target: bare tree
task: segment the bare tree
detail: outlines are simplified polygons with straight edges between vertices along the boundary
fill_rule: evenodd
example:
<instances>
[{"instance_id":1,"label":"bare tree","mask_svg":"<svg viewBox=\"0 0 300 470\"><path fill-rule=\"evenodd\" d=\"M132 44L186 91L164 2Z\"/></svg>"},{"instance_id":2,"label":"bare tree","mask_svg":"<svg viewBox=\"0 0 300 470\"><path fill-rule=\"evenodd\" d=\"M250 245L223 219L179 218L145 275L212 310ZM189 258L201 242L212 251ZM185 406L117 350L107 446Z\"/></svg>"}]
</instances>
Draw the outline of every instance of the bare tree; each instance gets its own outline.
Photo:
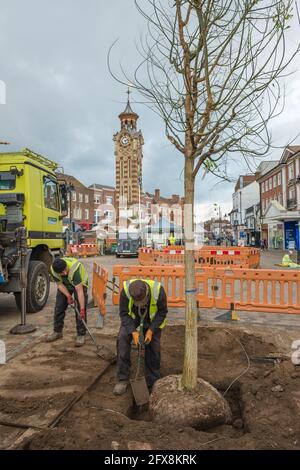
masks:
<instances>
[{"instance_id":1,"label":"bare tree","mask_svg":"<svg viewBox=\"0 0 300 470\"><path fill-rule=\"evenodd\" d=\"M281 80L286 74L288 65L299 51L299 45L293 50L287 50L287 35L293 12L294 0L135 0L138 10L148 23L148 35L142 38L138 47L143 59L132 76L124 72L122 80L114 75L121 82L130 81L133 87L142 94L146 102L164 121L167 138L184 157L185 228L193 226L195 178L201 168L218 176L226 176L229 162L234 157L247 159L257 156L265 156L270 147L271 139L267 124L282 111L284 103ZM195 271L192 232L186 229L185 236L186 245L185 256L186 317L185 351L182 386L192 391L197 386L197 317Z\"/></svg>"}]
</instances>

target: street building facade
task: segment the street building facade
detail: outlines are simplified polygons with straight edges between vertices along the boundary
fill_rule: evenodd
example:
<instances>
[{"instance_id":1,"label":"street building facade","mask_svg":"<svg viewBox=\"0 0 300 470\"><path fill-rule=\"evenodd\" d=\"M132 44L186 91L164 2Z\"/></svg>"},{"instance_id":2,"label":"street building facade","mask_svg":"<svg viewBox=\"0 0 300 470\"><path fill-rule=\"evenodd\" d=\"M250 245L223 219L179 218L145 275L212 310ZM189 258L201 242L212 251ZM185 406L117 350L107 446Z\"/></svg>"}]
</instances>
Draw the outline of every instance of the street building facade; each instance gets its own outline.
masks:
<instances>
[{"instance_id":1,"label":"street building facade","mask_svg":"<svg viewBox=\"0 0 300 470\"><path fill-rule=\"evenodd\" d=\"M273 167L259 176L258 181L260 185L261 212L262 222L262 238L267 240L269 248L292 249L300 249L299 225L300 219L300 146L288 146L284 150L280 160L274 163Z\"/></svg>"},{"instance_id":2,"label":"street building facade","mask_svg":"<svg viewBox=\"0 0 300 470\"><path fill-rule=\"evenodd\" d=\"M249 233L247 233L248 228L246 224L246 210L260 203L259 189L259 185L256 181L255 175L241 175L238 179L232 198L233 208L230 214L230 220L233 233L234 242L241 245L246 245L249 240Z\"/></svg>"},{"instance_id":3,"label":"street building facade","mask_svg":"<svg viewBox=\"0 0 300 470\"><path fill-rule=\"evenodd\" d=\"M115 220L116 216L115 212L116 202L116 189L112 186L103 185L95 183L89 187L93 191L94 197L94 224L98 224L104 227L108 225L115 225Z\"/></svg>"}]
</instances>

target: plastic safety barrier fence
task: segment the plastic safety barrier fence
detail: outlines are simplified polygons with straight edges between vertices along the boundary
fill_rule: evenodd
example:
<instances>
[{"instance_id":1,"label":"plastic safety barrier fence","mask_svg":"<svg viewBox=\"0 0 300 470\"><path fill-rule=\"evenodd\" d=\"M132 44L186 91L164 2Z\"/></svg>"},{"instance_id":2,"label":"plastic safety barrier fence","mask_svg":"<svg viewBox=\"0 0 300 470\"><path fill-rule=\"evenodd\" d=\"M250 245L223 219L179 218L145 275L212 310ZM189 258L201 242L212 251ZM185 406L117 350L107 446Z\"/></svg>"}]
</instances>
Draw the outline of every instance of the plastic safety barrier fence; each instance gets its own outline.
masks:
<instances>
[{"instance_id":1,"label":"plastic safety barrier fence","mask_svg":"<svg viewBox=\"0 0 300 470\"><path fill-rule=\"evenodd\" d=\"M210 308L229 309L233 303L236 310L278 313L300 314L300 271L293 270L285 271L281 270L251 269L233 269L214 267L198 267L196 269L196 278L197 298L200 308ZM184 266L115 266L113 270L114 282L118 287L118 292L114 290L112 298L114 306L119 304L119 293L122 289L124 281L137 278L156 279L165 287L169 307L185 307L185 279Z\"/></svg>"},{"instance_id":2,"label":"plastic safety barrier fence","mask_svg":"<svg viewBox=\"0 0 300 470\"><path fill-rule=\"evenodd\" d=\"M79 245L68 245L67 252L67 256L78 257L82 257L95 256L99 255L99 248L97 244L83 244Z\"/></svg>"},{"instance_id":3,"label":"plastic safety barrier fence","mask_svg":"<svg viewBox=\"0 0 300 470\"><path fill-rule=\"evenodd\" d=\"M96 263L94 263L93 269L92 292L92 296L95 304L99 309L102 316L106 316L106 292L108 280L108 271Z\"/></svg>"},{"instance_id":4,"label":"plastic safety barrier fence","mask_svg":"<svg viewBox=\"0 0 300 470\"><path fill-rule=\"evenodd\" d=\"M210 267L211 266L229 266L243 269L248 268L258 268L260 264L260 250L246 247L237 248L219 247L206 247L195 250L194 255L195 263L198 265ZM167 249L162 251L149 248L141 248L139 251L139 263L144 266L153 265L171 265L184 264L184 255L185 251L183 247L170 247Z\"/></svg>"}]
</instances>

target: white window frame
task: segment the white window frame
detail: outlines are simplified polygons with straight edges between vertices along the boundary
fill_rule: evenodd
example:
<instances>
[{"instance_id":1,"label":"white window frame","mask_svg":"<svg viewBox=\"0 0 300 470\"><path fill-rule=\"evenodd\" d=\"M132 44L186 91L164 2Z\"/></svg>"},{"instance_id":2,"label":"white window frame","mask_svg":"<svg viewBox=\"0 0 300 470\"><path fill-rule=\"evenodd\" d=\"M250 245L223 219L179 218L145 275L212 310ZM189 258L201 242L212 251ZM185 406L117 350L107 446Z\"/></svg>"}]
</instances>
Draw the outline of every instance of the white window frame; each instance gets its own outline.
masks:
<instances>
[{"instance_id":1,"label":"white window frame","mask_svg":"<svg viewBox=\"0 0 300 470\"><path fill-rule=\"evenodd\" d=\"M81 193L79 193L78 197L78 201L79 203L83 203L83 194Z\"/></svg>"},{"instance_id":2,"label":"white window frame","mask_svg":"<svg viewBox=\"0 0 300 470\"><path fill-rule=\"evenodd\" d=\"M294 179L295 175L294 170L294 164L292 163L290 164L289 164L288 168L288 172L289 180L290 180Z\"/></svg>"},{"instance_id":3,"label":"white window frame","mask_svg":"<svg viewBox=\"0 0 300 470\"><path fill-rule=\"evenodd\" d=\"M282 177L281 173L282 172L278 173L278 185L279 187L282 183Z\"/></svg>"},{"instance_id":4,"label":"white window frame","mask_svg":"<svg viewBox=\"0 0 300 470\"><path fill-rule=\"evenodd\" d=\"M269 190L272 190L273 188L273 180L272 176L269 180Z\"/></svg>"},{"instance_id":5,"label":"white window frame","mask_svg":"<svg viewBox=\"0 0 300 470\"><path fill-rule=\"evenodd\" d=\"M293 187L289 189L289 200L295 199L296 195L296 192L294 187ZM291 197L291 193L293 194Z\"/></svg>"},{"instance_id":6,"label":"white window frame","mask_svg":"<svg viewBox=\"0 0 300 470\"><path fill-rule=\"evenodd\" d=\"M87 194L85 194L85 203L88 204L89 204L89 195Z\"/></svg>"}]
</instances>

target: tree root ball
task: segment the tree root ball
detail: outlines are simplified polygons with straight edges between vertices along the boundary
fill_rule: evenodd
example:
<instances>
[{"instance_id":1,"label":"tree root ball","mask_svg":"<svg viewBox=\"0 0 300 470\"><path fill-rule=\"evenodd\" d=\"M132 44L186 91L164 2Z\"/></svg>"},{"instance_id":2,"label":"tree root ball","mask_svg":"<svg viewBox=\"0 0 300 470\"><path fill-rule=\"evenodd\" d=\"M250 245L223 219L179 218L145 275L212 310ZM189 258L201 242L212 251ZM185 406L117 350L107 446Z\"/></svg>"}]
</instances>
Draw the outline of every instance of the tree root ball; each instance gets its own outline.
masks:
<instances>
[{"instance_id":1,"label":"tree root ball","mask_svg":"<svg viewBox=\"0 0 300 470\"><path fill-rule=\"evenodd\" d=\"M157 381L154 386L150 399L150 410L153 420L162 423L174 424L180 426L187 426L202 430L219 425L228 424L232 423L232 416L230 408L227 402L217 390L207 382L199 378L197 390L191 392L182 388L181 383L181 376L171 375Z\"/></svg>"}]
</instances>

